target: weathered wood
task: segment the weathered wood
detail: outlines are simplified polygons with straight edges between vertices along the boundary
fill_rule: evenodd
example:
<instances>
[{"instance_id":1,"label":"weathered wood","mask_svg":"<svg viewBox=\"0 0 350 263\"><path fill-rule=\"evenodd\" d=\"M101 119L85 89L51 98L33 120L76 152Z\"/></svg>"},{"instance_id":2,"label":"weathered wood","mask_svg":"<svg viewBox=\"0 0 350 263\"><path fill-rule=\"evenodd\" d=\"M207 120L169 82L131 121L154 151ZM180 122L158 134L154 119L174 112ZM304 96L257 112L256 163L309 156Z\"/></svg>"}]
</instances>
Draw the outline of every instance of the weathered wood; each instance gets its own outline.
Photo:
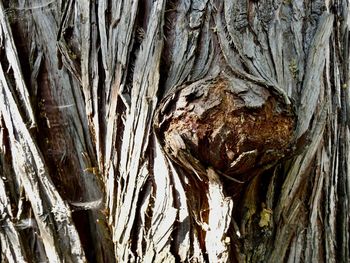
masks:
<instances>
[{"instance_id":1,"label":"weathered wood","mask_svg":"<svg viewBox=\"0 0 350 263\"><path fill-rule=\"evenodd\" d=\"M53 262L59 262L63 260L75 262L83 262L84 254L79 241L79 237L73 224L72 225L71 213L66 204L61 198L52 183L42 157L25 124L22 119L17 105L6 82L4 73L2 67L0 67L1 90L0 99L3 102L0 108L8 134L8 138L12 157L12 163L15 174L19 176L18 180L20 184L24 189L27 197L30 201L34 216L38 225L47 257ZM65 254L65 246L71 247L72 254L69 255Z\"/></svg>"},{"instance_id":2,"label":"weathered wood","mask_svg":"<svg viewBox=\"0 0 350 263\"><path fill-rule=\"evenodd\" d=\"M0 234L1 260L13 262L201 262L347 262L349 258L349 199L350 193L349 164L349 29L350 13L348 0L313 1L231 0L122 0L118 1L52 0L4 1L0 2L0 169ZM244 110L241 128L233 122L235 111ZM206 88L220 78L226 84L224 89ZM216 140L206 146L198 139L210 135ZM224 136L224 132L243 139L238 141ZM270 115L259 124L258 119L264 114ZM194 130L204 132L201 137Z\"/></svg>"}]
</instances>

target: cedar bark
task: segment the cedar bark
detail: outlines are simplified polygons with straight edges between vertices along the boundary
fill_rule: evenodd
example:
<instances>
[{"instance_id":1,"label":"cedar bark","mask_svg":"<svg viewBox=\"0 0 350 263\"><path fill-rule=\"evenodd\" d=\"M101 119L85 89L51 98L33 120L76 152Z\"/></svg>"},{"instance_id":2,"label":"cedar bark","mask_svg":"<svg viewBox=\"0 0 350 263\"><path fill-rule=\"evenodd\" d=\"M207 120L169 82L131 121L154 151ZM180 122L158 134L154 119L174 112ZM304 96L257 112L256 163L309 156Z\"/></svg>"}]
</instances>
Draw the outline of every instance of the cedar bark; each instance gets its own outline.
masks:
<instances>
[{"instance_id":1,"label":"cedar bark","mask_svg":"<svg viewBox=\"0 0 350 263\"><path fill-rule=\"evenodd\" d=\"M350 191L349 74L349 2L345 0L273 0L122 0L118 1L60 0L0 0L0 235L1 261L6 262L349 262ZM203 88L208 81L214 88Z\"/></svg>"}]
</instances>

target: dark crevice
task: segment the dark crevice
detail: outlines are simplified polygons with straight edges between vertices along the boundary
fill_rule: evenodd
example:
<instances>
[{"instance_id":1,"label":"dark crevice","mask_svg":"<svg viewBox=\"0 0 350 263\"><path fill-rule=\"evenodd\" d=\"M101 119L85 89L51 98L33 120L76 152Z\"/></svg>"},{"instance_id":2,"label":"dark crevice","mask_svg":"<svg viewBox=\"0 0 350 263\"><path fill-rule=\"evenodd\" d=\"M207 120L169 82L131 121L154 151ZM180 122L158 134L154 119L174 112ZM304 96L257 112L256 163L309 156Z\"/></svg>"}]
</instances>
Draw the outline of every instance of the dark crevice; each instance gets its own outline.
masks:
<instances>
[{"instance_id":1,"label":"dark crevice","mask_svg":"<svg viewBox=\"0 0 350 263\"><path fill-rule=\"evenodd\" d=\"M132 94L133 83L135 64L137 60L141 45L145 35L146 30L145 29L144 24L146 24L144 21L146 17L146 1L142 1L138 7L137 14L134 26L133 35L131 43L131 51L129 52L129 56L126 67L125 72L125 84L123 90L123 94L131 98Z\"/></svg>"},{"instance_id":2,"label":"dark crevice","mask_svg":"<svg viewBox=\"0 0 350 263\"><path fill-rule=\"evenodd\" d=\"M349 229L348 220L348 213L349 205L347 201L349 193L347 191L346 187L348 184L348 178L347 173L348 169L346 159L343 157L347 155L347 150L345 144L341 143L346 137L345 125L343 120L339 133L341 141L339 142L339 156L338 181L337 188L338 196L336 226L336 230L338 234L336 236L337 248L337 257L340 263L345 261L343 260L349 257L349 251L347 245L349 241L348 238L348 227Z\"/></svg>"},{"instance_id":3,"label":"dark crevice","mask_svg":"<svg viewBox=\"0 0 350 263\"><path fill-rule=\"evenodd\" d=\"M102 56L102 52L100 48L97 54L97 61L99 78L98 80L97 91L98 109L94 108L94 114L97 114L97 110L98 112L98 120L100 132L97 136L99 137L100 142L102 142L106 141L106 137L105 139L107 128L106 121L104 116L106 116L106 106L105 108L106 103L105 99L103 86L105 82L105 78L106 78L104 69L103 68ZM104 143L100 143L101 151L102 153L105 152L105 147ZM105 160L101 160L102 164L101 162L99 165L102 169L104 167L103 162L104 164ZM99 172L104 173L104 170ZM98 155L97 151L96 153L96 157ZM96 145L96 142L93 143ZM119 105L119 103L116 104ZM117 112L119 112L118 109Z\"/></svg>"},{"instance_id":4,"label":"dark crevice","mask_svg":"<svg viewBox=\"0 0 350 263\"><path fill-rule=\"evenodd\" d=\"M174 224L173 223L172 241L170 245L170 250L171 254L175 257L175 262L181 262L180 258L177 244L180 244L181 242L182 241L178 240L179 235L178 228L180 224L179 219L179 213L178 211L177 214ZM179 202L179 194L175 187L174 176L171 170L170 166L167 162L167 165L169 173L169 177L170 185L173 186L170 192L173 198L173 202L174 208L178 209L179 212L180 210L181 206ZM187 224L183 222L182 222L182 224Z\"/></svg>"},{"instance_id":5,"label":"dark crevice","mask_svg":"<svg viewBox=\"0 0 350 263\"><path fill-rule=\"evenodd\" d=\"M164 20L163 32L164 36L164 43L161 56L160 67L159 65L160 75L159 86L157 96L160 100L165 96L166 88L165 87L171 65L172 55L171 51L174 44L174 40L175 36L174 35L175 23L177 16L177 2L173 0L166 2Z\"/></svg>"},{"instance_id":6,"label":"dark crevice","mask_svg":"<svg viewBox=\"0 0 350 263\"><path fill-rule=\"evenodd\" d=\"M79 234L79 237L83 248L85 253L86 258L89 263L93 263L97 262L96 257L95 249L93 248L97 245L92 242L97 239L92 235L96 233L95 232L91 230L90 225L93 218L90 215L91 212L84 210L74 211L73 209L72 217L75 226Z\"/></svg>"},{"instance_id":7,"label":"dark crevice","mask_svg":"<svg viewBox=\"0 0 350 263\"><path fill-rule=\"evenodd\" d=\"M23 78L27 86L27 87L31 87L31 72L32 66L29 60L30 56L30 46L28 46L31 42L27 40L30 39L29 34L25 34L22 30L22 29L19 23L15 20L11 25L12 33L18 55L18 60L19 58L21 68L22 70ZM31 92L30 88L28 92Z\"/></svg>"}]
</instances>

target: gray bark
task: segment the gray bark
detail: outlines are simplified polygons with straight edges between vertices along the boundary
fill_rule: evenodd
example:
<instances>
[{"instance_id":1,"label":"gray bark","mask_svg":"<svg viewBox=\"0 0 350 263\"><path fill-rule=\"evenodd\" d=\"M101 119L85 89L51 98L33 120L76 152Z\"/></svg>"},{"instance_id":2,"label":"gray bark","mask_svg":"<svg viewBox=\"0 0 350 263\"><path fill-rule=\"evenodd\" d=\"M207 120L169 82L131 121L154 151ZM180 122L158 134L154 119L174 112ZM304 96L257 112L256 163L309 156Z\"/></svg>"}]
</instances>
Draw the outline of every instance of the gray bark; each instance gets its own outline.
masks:
<instances>
[{"instance_id":1,"label":"gray bark","mask_svg":"<svg viewBox=\"0 0 350 263\"><path fill-rule=\"evenodd\" d=\"M1 260L5 262L343 262L349 262L350 190L349 162L350 140L348 113L350 105L349 88L349 3L345 0L290 1L254 0L166 0L125 1L51 0L11 1L0 0L0 234ZM202 136L197 132L202 128L216 140L208 149L209 157L203 157L206 148L200 144ZM223 77L226 86L215 93L202 87L202 83L213 82ZM279 139L280 123L285 123L292 135ZM221 128L216 110L227 115L220 117L226 128ZM256 127L267 133L260 138ZM231 136L225 140L223 131ZM236 145L233 137L241 138Z\"/></svg>"}]
</instances>

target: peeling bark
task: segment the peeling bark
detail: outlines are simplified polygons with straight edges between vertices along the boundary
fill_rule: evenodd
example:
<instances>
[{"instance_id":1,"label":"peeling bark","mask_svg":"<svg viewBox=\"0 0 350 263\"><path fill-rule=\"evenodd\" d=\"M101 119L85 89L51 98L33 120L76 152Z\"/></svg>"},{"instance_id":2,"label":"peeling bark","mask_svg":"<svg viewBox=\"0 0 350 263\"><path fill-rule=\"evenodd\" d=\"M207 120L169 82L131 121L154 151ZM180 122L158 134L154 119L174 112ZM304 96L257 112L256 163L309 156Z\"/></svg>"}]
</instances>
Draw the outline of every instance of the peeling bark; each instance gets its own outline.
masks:
<instances>
[{"instance_id":1,"label":"peeling bark","mask_svg":"<svg viewBox=\"0 0 350 263\"><path fill-rule=\"evenodd\" d=\"M4 1L0 2L0 170L0 236L1 260L5 262L339 262L349 262L349 142L349 2L344 0L289 1L197 0L116 1L58 0Z\"/></svg>"}]
</instances>

